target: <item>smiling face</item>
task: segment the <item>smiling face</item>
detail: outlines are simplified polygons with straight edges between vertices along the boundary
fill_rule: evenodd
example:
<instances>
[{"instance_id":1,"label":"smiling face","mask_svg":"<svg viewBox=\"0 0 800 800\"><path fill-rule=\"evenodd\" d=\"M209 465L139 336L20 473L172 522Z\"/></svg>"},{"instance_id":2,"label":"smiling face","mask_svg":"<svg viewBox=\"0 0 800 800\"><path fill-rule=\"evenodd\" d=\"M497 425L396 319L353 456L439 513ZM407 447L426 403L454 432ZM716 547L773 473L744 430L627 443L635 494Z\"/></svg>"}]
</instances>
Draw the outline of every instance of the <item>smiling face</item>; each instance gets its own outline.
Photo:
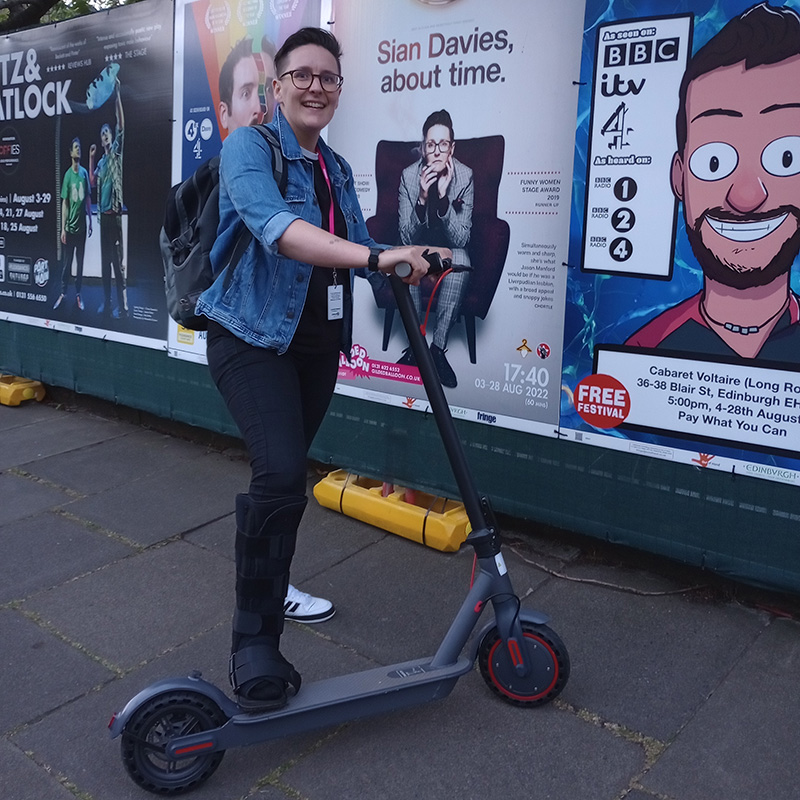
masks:
<instances>
[{"instance_id":1,"label":"smiling face","mask_svg":"<svg viewBox=\"0 0 800 800\"><path fill-rule=\"evenodd\" d=\"M331 52L318 45L309 44L298 47L290 52L281 72L285 77L275 79L273 86L276 102L281 105L282 113L293 130L301 146L313 151L320 133L333 117L339 101L341 89L331 92L324 91L318 78L314 78L309 88L301 90L294 86L290 75L284 73L302 68L313 74L331 73L339 76L339 69L336 59Z\"/></svg>"},{"instance_id":2,"label":"smiling face","mask_svg":"<svg viewBox=\"0 0 800 800\"><path fill-rule=\"evenodd\" d=\"M233 88L230 105L224 102L220 102L220 119L223 126L230 132L238 128L256 124L262 120L263 112L258 93L259 75L257 66L252 56L248 56L239 60L236 64L233 71Z\"/></svg>"},{"instance_id":3,"label":"smiling face","mask_svg":"<svg viewBox=\"0 0 800 800\"><path fill-rule=\"evenodd\" d=\"M686 99L687 139L684 153L675 155L672 168L672 189L683 203L689 241L707 277L736 288L765 285L789 270L800 246L800 55L775 64L744 70L744 63L716 69L690 82Z\"/></svg>"}]
</instances>

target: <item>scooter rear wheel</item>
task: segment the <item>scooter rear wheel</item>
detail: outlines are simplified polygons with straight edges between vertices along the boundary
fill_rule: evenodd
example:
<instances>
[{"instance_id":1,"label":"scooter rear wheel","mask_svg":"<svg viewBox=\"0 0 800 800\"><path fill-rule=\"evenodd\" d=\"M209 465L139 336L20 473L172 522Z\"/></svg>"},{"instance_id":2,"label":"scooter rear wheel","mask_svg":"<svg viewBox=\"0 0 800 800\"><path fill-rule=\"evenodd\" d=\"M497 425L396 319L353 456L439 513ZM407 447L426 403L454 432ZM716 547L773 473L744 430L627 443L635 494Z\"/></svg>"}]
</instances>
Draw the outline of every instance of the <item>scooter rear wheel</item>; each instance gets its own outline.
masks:
<instances>
[{"instance_id":1,"label":"scooter rear wheel","mask_svg":"<svg viewBox=\"0 0 800 800\"><path fill-rule=\"evenodd\" d=\"M531 665L527 675L521 676L517 674L509 648L505 646L496 627L487 632L479 646L478 659L481 675L491 690L505 701L514 705L528 707L540 706L551 701L560 694L567 682L570 670L569 658L565 645L549 626L523 622L522 626L525 648L525 659Z\"/></svg>"},{"instance_id":2,"label":"scooter rear wheel","mask_svg":"<svg viewBox=\"0 0 800 800\"><path fill-rule=\"evenodd\" d=\"M166 748L171 739L220 727L228 718L211 699L203 695L185 691L172 691L154 697L135 711L126 725L122 735L121 750L123 763L131 778L144 789L160 795L173 795L195 788L209 778L218 767L225 751L174 760L166 758Z\"/></svg>"}]
</instances>

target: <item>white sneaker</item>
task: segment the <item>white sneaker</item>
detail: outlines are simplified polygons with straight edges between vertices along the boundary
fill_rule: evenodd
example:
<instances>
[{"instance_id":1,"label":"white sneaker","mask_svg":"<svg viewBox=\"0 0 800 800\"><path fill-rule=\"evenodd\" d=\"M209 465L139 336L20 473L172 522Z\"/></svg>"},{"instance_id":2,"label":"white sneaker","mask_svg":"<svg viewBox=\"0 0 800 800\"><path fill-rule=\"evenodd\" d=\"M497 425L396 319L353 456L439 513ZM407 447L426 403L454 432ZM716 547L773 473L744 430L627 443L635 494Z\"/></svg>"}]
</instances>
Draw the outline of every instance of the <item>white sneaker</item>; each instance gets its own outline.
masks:
<instances>
[{"instance_id":1,"label":"white sneaker","mask_svg":"<svg viewBox=\"0 0 800 800\"><path fill-rule=\"evenodd\" d=\"M331 618L335 612L334 605L326 599L315 597L307 593L298 590L293 585L289 584L284 606L284 612L285 618L300 622L311 623L323 622Z\"/></svg>"}]
</instances>

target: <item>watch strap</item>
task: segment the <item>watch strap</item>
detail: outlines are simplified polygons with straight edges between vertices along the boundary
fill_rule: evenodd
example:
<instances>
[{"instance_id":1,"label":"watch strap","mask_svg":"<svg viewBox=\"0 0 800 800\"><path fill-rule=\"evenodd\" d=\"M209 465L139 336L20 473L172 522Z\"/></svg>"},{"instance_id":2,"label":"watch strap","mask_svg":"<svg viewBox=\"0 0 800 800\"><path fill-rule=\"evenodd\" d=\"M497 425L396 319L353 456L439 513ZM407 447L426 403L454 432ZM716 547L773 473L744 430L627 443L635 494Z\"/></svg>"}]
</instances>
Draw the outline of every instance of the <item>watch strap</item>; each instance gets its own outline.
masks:
<instances>
[{"instance_id":1,"label":"watch strap","mask_svg":"<svg viewBox=\"0 0 800 800\"><path fill-rule=\"evenodd\" d=\"M374 248L373 246L370 250L368 261L368 267L369 271L374 272L378 272L378 263L379 257L382 251L380 248Z\"/></svg>"}]
</instances>

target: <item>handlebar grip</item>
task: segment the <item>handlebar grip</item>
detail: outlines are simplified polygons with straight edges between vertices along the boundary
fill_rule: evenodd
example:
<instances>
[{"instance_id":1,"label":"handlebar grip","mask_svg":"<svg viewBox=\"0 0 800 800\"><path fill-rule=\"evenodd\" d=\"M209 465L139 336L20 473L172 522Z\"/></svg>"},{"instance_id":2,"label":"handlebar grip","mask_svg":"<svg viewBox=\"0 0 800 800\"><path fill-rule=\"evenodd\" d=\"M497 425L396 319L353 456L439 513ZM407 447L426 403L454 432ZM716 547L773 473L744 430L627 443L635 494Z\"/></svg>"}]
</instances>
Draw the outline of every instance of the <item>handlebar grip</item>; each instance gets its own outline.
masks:
<instances>
[{"instance_id":1,"label":"handlebar grip","mask_svg":"<svg viewBox=\"0 0 800 800\"><path fill-rule=\"evenodd\" d=\"M394 274L398 277L402 279L408 277L413 272L411 265L407 262L401 262L396 264L394 268Z\"/></svg>"}]
</instances>

